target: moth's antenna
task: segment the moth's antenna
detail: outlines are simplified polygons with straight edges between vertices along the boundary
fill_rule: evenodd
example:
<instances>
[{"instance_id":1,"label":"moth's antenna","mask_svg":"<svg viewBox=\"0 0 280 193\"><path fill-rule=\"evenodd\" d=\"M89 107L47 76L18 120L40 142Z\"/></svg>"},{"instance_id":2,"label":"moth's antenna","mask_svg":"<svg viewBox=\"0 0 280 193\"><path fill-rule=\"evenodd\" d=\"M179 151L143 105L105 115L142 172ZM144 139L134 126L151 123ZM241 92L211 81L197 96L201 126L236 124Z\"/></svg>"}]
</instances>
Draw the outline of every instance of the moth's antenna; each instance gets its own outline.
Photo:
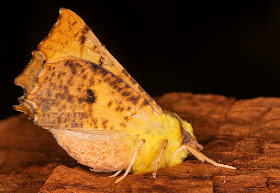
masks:
<instances>
[{"instance_id":1,"label":"moth's antenna","mask_svg":"<svg viewBox=\"0 0 280 193\"><path fill-rule=\"evenodd\" d=\"M184 145L184 146L186 149L187 150L195 156L196 158L204 163L205 161L214 165L218 167L222 167L230 169L238 169L232 166L227 165L218 163L211 159L206 156L200 152L191 147L187 145Z\"/></svg>"}]
</instances>

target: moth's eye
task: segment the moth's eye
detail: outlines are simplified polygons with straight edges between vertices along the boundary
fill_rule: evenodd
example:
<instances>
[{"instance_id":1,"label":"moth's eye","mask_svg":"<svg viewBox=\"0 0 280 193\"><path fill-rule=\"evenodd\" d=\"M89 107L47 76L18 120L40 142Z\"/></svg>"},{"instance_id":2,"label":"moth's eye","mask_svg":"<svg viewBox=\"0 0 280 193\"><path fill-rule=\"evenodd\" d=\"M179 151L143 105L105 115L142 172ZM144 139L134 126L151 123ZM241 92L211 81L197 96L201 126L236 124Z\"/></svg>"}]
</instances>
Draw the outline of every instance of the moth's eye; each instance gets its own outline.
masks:
<instances>
[{"instance_id":1,"label":"moth's eye","mask_svg":"<svg viewBox=\"0 0 280 193\"><path fill-rule=\"evenodd\" d=\"M184 136L183 143L187 143L191 141L191 136L189 132L185 131L184 132Z\"/></svg>"}]
</instances>

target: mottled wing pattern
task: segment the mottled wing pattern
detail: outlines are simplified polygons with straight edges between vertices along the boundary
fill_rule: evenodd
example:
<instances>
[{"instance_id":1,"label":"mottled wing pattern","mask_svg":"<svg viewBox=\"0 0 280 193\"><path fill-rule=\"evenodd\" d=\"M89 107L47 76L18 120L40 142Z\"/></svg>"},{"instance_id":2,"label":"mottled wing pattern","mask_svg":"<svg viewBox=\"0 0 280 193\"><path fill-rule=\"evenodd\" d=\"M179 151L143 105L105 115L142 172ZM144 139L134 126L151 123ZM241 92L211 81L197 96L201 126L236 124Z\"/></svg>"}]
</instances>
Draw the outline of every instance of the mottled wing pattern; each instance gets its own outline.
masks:
<instances>
[{"instance_id":1,"label":"mottled wing pattern","mask_svg":"<svg viewBox=\"0 0 280 193\"><path fill-rule=\"evenodd\" d=\"M120 78L109 71L103 68L99 65L92 62L72 57L69 57L47 63L45 63L43 72L40 73L37 86L25 99L22 103L33 104L34 122L40 126L47 129L55 128L64 129L83 129L87 130L91 129L110 130L141 129L147 129L159 121L159 115L152 113L153 107L150 103Z\"/></svg>"},{"instance_id":2,"label":"mottled wing pattern","mask_svg":"<svg viewBox=\"0 0 280 193\"><path fill-rule=\"evenodd\" d=\"M22 96L19 100L20 102L23 101L26 96L35 88L39 74L42 70L43 68L44 58L43 54L37 51L33 51L32 54L32 58L22 74L19 75L15 80L15 84L22 87L24 90L24 96ZM32 106L30 103L26 102L24 103L19 104L21 105L15 105L14 108L19 111L23 112L29 116L30 118L34 118L34 114L32 112Z\"/></svg>"},{"instance_id":3,"label":"mottled wing pattern","mask_svg":"<svg viewBox=\"0 0 280 193\"><path fill-rule=\"evenodd\" d=\"M46 62L50 62L65 57L75 57L92 62L101 66L115 75L121 79L143 98L147 100L152 106L155 113L159 114L163 114L162 110L157 104L142 88L128 73L121 65L108 51L99 41L82 19L76 14L70 10L61 8L60 11L60 15L58 21L52 29L50 33L41 43L38 47L38 50L44 54L46 58Z\"/></svg>"}]
</instances>

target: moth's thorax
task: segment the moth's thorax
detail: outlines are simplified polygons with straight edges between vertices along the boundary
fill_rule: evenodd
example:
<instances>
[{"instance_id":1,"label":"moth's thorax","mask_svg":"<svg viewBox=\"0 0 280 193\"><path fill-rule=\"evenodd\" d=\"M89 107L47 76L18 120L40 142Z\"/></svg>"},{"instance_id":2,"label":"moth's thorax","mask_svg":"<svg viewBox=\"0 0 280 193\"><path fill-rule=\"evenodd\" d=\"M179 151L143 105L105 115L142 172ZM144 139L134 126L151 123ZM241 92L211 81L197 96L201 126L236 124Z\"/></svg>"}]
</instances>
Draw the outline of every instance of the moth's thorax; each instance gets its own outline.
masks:
<instances>
[{"instance_id":1,"label":"moth's thorax","mask_svg":"<svg viewBox=\"0 0 280 193\"><path fill-rule=\"evenodd\" d=\"M138 157L135 162L133 172L136 173L140 173L154 170L154 162L156 158L164 140L168 141L160 163L159 168L172 166L181 163L187 155L186 153L179 154L174 160L173 153L182 145L183 137L181 129L180 124L177 118L167 113L161 117L160 121L161 125L152 129L149 132L143 133L140 135L138 140L145 139L145 144L141 148L139 152Z\"/></svg>"},{"instance_id":2,"label":"moth's thorax","mask_svg":"<svg viewBox=\"0 0 280 193\"><path fill-rule=\"evenodd\" d=\"M133 152L130 151L130 148L128 148L121 135L109 135L106 133L98 132L100 133L92 132L86 132L69 130L57 129L51 129L50 131L54 136L59 144L69 155L75 159L80 163L89 167L93 168L93 170L98 171L108 172L120 170L127 168L131 159Z\"/></svg>"}]
</instances>

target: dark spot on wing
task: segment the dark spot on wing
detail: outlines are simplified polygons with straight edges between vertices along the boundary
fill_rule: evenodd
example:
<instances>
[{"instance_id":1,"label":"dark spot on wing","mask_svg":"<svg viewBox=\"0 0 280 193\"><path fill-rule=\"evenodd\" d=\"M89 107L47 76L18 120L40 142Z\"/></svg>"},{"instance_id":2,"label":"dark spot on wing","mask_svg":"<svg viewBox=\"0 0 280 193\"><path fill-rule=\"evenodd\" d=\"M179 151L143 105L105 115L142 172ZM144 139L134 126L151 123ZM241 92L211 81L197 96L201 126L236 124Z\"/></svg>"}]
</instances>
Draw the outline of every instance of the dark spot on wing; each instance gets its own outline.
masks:
<instances>
[{"instance_id":1,"label":"dark spot on wing","mask_svg":"<svg viewBox=\"0 0 280 193\"><path fill-rule=\"evenodd\" d=\"M68 25L69 31L72 31L73 26L78 22L76 21L75 21L72 23L71 24L68 20L68 24L70 25Z\"/></svg>"},{"instance_id":2,"label":"dark spot on wing","mask_svg":"<svg viewBox=\"0 0 280 193\"><path fill-rule=\"evenodd\" d=\"M122 122L121 124L120 122L120 126L125 128L126 126L126 124Z\"/></svg>"},{"instance_id":3,"label":"dark spot on wing","mask_svg":"<svg viewBox=\"0 0 280 193\"><path fill-rule=\"evenodd\" d=\"M143 106L149 105L149 103L145 98L142 103L142 107Z\"/></svg>"},{"instance_id":4,"label":"dark spot on wing","mask_svg":"<svg viewBox=\"0 0 280 193\"><path fill-rule=\"evenodd\" d=\"M79 124L77 123L71 123L70 126L71 128L75 128L79 127Z\"/></svg>"},{"instance_id":5,"label":"dark spot on wing","mask_svg":"<svg viewBox=\"0 0 280 193\"><path fill-rule=\"evenodd\" d=\"M70 68L73 75L75 75L77 71L76 72L76 68L75 64L79 64L77 63L75 63L71 60L67 60L64 64L65 66Z\"/></svg>"},{"instance_id":6,"label":"dark spot on wing","mask_svg":"<svg viewBox=\"0 0 280 193\"><path fill-rule=\"evenodd\" d=\"M138 84L135 79L131 76L130 77L129 76L130 80L132 83L133 84L135 85Z\"/></svg>"},{"instance_id":7,"label":"dark spot on wing","mask_svg":"<svg viewBox=\"0 0 280 193\"><path fill-rule=\"evenodd\" d=\"M120 100L115 100L115 102L121 105L122 103L122 101Z\"/></svg>"},{"instance_id":8,"label":"dark spot on wing","mask_svg":"<svg viewBox=\"0 0 280 193\"><path fill-rule=\"evenodd\" d=\"M110 77L106 77L106 79L105 77L103 81L105 82L109 82L111 78Z\"/></svg>"},{"instance_id":9,"label":"dark spot on wing","mask_svg":"<svg viewBox=\"0 0 280 193\"><path fill-rule=\"evenodd\" d=\"M98 125L98 118L92 118L93 123L95 128L99 127L98 126L97 123Z\"/></svg>"},{"instance_id":10,"label":"dark spot on wing","mask_svg":"<svg viewBox=\"0 0 280 193\"><path fill-rule=\"evenodd\" d=\"M128 115L127 117L126 115L124 118L125 121L128 121L129 119Z\"/></svg>"},{"instance_id":11,"label":"dark spot on wing","mask_svg":"<svg viewBox=\"0 0 280 193\"><path fill-rule=\"evenodd\" d=\"M71 86L73 85L73 78L72 77L68 79L67 84Z\"/></svg>"},{"instance_id":12,"label":"dark spot on wing","mask_svg":"<svg viewBox=\"0 0 280 193\"><path fill-rule=\"evenodd\" d=\"M57 123L60 124L61 124L61 118L63 117L59 116L57 118Z\"/></svg>"},{"instance_id":13,"label":"dark spot on wing","mask_svg":"<svg viewBox=\"0 0 280 193\"><path fill-rule=\"evenodd\" d=\"M112 77L111 79L110 77L109 85L112 87L120 87L120 85L123 81L120 79L115 78L117 77Z\"/></svg>"},{"instance_id":14,"label":"dark spot on wing","mask_svg":"<svg viewBox=\"0 0 280 193\"><path fill-rule=\"evenodd\" d=\"M65 94L69 94L68 87L64 85L63 88L64 86L64 90Z\"/></svg>"},{"instance_id":15,"label":"dark spot on wing","mask_svg":"<svg viewBox=\"0 0 280 193\"><path fill-rule=\"evenodd\" d=\"M96 97L94 91L90 89L87 89L87 93L86 102L91 104L94 103L95 103L96 99Z\"/></svg>"},{"instance_id":16,"label":"dark spot on wing","mask_svg":"<svg viewBox=\"0 0 280 193\"><path fill-rule=\"evenodd\" d=\"M104 120L102 123L103 129L107 129L107 127L108 119Z\"/></svg>"},{"instance_id":17,"label":"dark spot on wing","mask_svg":"<svg viewBox=\"0 0 280 193\"><path fill-rule=\"evenodd\" d=\"M43 99L39 99L41 100L41 111L45 112L50 110L50 105L49 100L45 99L41 98Z\"/></svg>"},{"instance_id":18,"label":"dark spot on wing","mask_svg":"<svg viewBox=\"0 0 280 193\"><path fill-rule=\"evenodd\" d=\"M47 97L51 98L52 96L51 88L50 90L49 87L46 91Z\"/></svg>"},{"instance_id":19,"label":"dark spot on wing","mask_svg":"<svg viewBox=\"0 0 280 193\"><path fill-rule=\"evenodd\" d=\"M115 110L118 111L122 112L124 109L124 108L125 107L117 106Z\"/></svg>"},{"instance_id":20,"label":"dark spot on wing","mask_svg":"<svg viewBox=\"0 0 280 193\"><path fill-rule=\"evenodd\" d=\"M90 49L94 51L96 49L96 45L92 45L94 46ZM97 52L98 54L98 51Z\"/></svg>"},{"instance_id":21,"label":"dark spot on wing","mask_svg":"<svg viewBox=\"0 0 280 193\"><path fill-rule=\"evenodd\" d=\"M52 78L53 77L55 76L55 72L54 70L51 74Z\"/></svg>"},{"instance_id":22,"label":"dark spot on wing","mask_svg":"<svg viewBox=\"0 0 280 193\"><path fill-rule=\"evenodd\" d=\"M70 102L72 102L73 98L73 96L72 95L68 95L67 97L67 101Z\"/></svg>"},{"instance_id":23,"label":"dark spot on wing","mask_svg":"<svg viewBox=\"0 0 280 193\"><path fill-rule=\"evenodd\" d=\"M80 36L80 40L81 44L84 44L86 40L86 35L85 37L86 34L90 29L86 24L82 30L82 35Z\"/></svg>"},{"instance_id":24,"label":"dark spot on wing","mask_svg":"<svg viewBox=\"0 0 280 193\"><path fill-rule=\"evenodd\" d=\"M83 68L81 70L81 74L83 74L86 70L87 69Z\"/></svg>"},{"instance_id":25,"label":"dark spot on wing","mask_svg":"<svg viewBox=\"0 0 280 193\"><path fill-rule=\"evenodd\" d=\"M103 66L104 62L104 58L102 56L99 61L99 65L102 66Z\"/></svg>"},{"instance_id":26,"label":"dark spot on wing","mask_svg":"<svg viewBox=\"0 0 280 193\"><path fill-rule=\"evenodd\" d=\"M106 105L109 107L111 107L112 103L112 101L111 101Z\"/></svg>"},{"instance_id":27,"label":"dark spot on wing","mask_svg":"<svg viewBox=\"0 0 280 193\"><path fill-rule=\"evenodd\" d=\"M121 93L121 95L127 97L128 95L129 97L131 93L127 91L125 91Z\"/></svg>"},{"instance_id":28,"label":"dark spot on wing","mask_svg":"<svg viewBox=\"0 0 280 193\"><path fill-rule=\"evenodd\" d=\"M124 68L121 72L127 77L129 76L129 74Z\"/></svg>"},{"instance_id":29,"label":"dark spot on wing","mask_svg":"<svg viewBox=\"0 0 280 193\"><path fill-rule=\"evenodd\" d=\"M81 33L85 33L84 34L88 32L90 29L86 24L83 29L83 32Z\"/></svg>"},{"instance_id":30,"label":"dark spot on wing","mask_svg":"<svg viewBox=\"0 0 280 193\"><path fill-rule=\"evenodd\" d=\"M81 44L84 44L86 39L85 35L83 35L85 34L81 35L80 40Z\"/></svg>"},{"instance_id":31,"label":"dark spot on wing","mask_svg":"<svg viewBox=\"0 0 280 193\"><path fill-rule=\"evenodd\" d=\"M83 81L84 80L88 77L87 76L86 74L82 76Z\"/></svg>"},{"instance_id":32,"label":"dark spot on wing","mask_svg":"<svg viewBox=\"0 0 280 193\"><path fill-rule=\"evenodd\" d=\"M133 97L129 97L127 100L131 102L135 105L136 105L140 98L140 96L131 96Z\"/></svg>"}]
</instances>

